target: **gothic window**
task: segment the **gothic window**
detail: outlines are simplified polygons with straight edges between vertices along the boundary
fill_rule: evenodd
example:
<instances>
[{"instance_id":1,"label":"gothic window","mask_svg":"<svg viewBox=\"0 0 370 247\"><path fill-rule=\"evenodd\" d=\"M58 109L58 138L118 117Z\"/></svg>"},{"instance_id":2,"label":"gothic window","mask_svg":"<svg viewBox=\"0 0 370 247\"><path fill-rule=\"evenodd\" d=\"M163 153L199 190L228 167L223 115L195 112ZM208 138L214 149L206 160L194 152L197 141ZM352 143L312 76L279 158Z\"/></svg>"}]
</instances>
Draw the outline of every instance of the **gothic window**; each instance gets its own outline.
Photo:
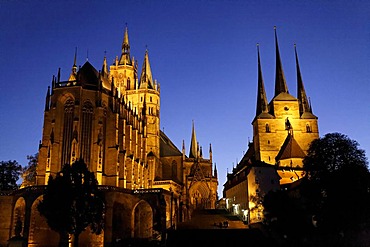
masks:
<instances>
[{"instance_id":1,"label":"gothic window","mask_svg":"<svg viewBox=\"0 0 370 247\"><path fill-rule=\"evenodd\" d=\"M270 133L270 127L268 123L267 122L265 126L266 130L266 133Z\"/></svg>"},{"instance_id":2,"label":"gothic window","mask_svg":"<svg viewBox=\"0 0 370 247\"><path fill-rule=\"evenodd\" d=\"M127 85L126 89L129 90L130 90L130 78L128 78L127 81Z\"/></svg>"},{"instance_id":3,"label":"gothic window","mask_svg":"<svg viewBox=\"0 0 370 247\"><path fill-rule=\"evenodd\" d=\"M150 95L150 102L152 102L152 97Z\"/></svg>"},{"instance_id":4,"label":"gothic window","mask_svg":"<svg viewBox=\"0 0 370 247\"><path fill-rule=\"evenodd\" d=\"M82 112L81 133L81 142L80 149L81 147L80 154L81 158L83 158L87 165L88 163L89 165L90 158L91 138L93 114L93 107L91 103L89 102L85 102L82 108Z\"/></svg>"},{"instance_id":5,"label":"gothic window","mask_svg":"<svg viewBox=\"0 0 370 247\"><path fill-rule=\"evenodd\" d=\"M73 135L73 123L74 105L74 101L71 99L69 99L65 102L64 107L64 115L63 130L63 134L62 155L62 165L63 165L70 162L69 161L71 156L71 147Z\"/></svg>"},{"instance_id":6,"label":"gothic window","mask_svg":"<svg viewBox=\"0 0 370 247\"><path fill-rule=\"evenodd\" d=\"M172 163L172 178L176 178L177 176L177 163L178 162L174 161Z\"/></svg>"},{"instance_id":7,"label":"gothic window","mask_svg":"<svg viewBox=\"0 0 370 247\"><path fill-rule=\"evenodd\" d=\"M311 128L309 124L306 124L306 132L311 133L312 132Z\"/></svg>"}]
</instances>

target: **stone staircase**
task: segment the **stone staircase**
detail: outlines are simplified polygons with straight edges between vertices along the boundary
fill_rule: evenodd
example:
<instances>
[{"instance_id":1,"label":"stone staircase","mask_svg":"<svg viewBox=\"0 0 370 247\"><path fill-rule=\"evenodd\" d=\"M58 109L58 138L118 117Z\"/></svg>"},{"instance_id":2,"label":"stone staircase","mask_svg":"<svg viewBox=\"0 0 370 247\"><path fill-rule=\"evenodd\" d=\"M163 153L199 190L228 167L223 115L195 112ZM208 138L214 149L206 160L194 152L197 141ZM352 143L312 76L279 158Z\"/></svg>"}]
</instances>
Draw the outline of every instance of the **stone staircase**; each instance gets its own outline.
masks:
<instances>
[{"instance_id":1,"label":"stone staircase","mask_svg":"<svg viewBox=\"0 0 370 247\"><path fill-rule=\"evenodd\" d=\"M237 216L231 214L225 210L221 209L215 209L211 210L199 210L194 212L190 221L179 223L178 229L223 229L221 228L228 229L246 229L249 227L241 221ZM228 227L224 227L224 223L227 222ZM219 226L221 222L221 227Z\"/></svg>"},{"instance_id":2,"label":"stone staircase","mask_svg":"<svg viewBox=\"0 0 370 247\"><path fill-rule=\"evenodd\" d=\"M194 212L190 221L181 223L178 226L176 230L168 230L165 247L225 247L229 246L236 247L240 246L247 247L260 247L275 246L264 235L259 229L250 229L237 217L228 213L226 210L203 210ZM224 227L223 222L228 222L228 227ZM218 226L221 221L222 227Z\"/></svg>"}]
</instances>

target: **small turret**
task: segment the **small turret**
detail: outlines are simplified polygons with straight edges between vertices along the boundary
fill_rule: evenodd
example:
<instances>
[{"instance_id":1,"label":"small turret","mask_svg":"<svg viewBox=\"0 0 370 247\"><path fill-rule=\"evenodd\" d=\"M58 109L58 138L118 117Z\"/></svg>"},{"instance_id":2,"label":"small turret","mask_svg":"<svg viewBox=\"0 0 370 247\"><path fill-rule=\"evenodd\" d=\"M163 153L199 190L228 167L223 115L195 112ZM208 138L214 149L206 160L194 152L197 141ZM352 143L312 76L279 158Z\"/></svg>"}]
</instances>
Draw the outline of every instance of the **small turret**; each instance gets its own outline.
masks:
<instances>
[{"instance_id":1,"label":"small turret","mask_svg":"<svg viewBox=\"0 0 370 247\"><path fill-rule=\"evenodd\" d=\"M69 78L68 81L75 81L77 77L77 67L76 63L77 55L77 46L75 50L74 60L74 64L73 64L71 73Z\"/></svg>"},{"instance_id":2,"label":"small turret","mask_svg":"<svg viewBox=\"0 0 370 247\"><path fill-rule=\"evenodd\" d=\"M48 86L47 94L46 95L45 110L46 111L48 111L50 108L50 86Z\"/></svg>"},{"instance_id":3,"label":"small turret","mask_svg":"<svg viewBox=\"0 0 370 247\"><path fill-rule=\"evenodd\" d=\"M217 178L218 176L217 167L215 162L214 173L214 177Z\"/></svg>"},{"instance_id":4,"label":"small turret","mask_svg":"<svg viewBox=\"0 0 370 247\"><path fill-rule=\"evenodd\" d=\"M182 146L182 152L183 160L185 160L185 142L183 139Z\"/></svg>"},{"instance_id":5,"label":"small turret","mask_svg":"<svg viewBox=\"0 0 370 247\"><path fill-rule=\"evenodd\" d=\"M118 64L120 65L124 65L129 64L127 65L132 65L132 61L130 55L130 47L128 35L128 29L126 24L125 33L124 31L124 36L122 44L122 52L121 57Z\"/></svg>"},{"instance_id":6,"label":"small turret","mask_svg":"<svg viewBox=\"0 0 370 247\"><path fill-rule=\"evenodd\" d=\"M149 50L146 50L143 63L142 70L140 78L139 88L142 89L153 89L153 81L151 69L149 60L148 51Z\"/></svg>"}]
</instances>

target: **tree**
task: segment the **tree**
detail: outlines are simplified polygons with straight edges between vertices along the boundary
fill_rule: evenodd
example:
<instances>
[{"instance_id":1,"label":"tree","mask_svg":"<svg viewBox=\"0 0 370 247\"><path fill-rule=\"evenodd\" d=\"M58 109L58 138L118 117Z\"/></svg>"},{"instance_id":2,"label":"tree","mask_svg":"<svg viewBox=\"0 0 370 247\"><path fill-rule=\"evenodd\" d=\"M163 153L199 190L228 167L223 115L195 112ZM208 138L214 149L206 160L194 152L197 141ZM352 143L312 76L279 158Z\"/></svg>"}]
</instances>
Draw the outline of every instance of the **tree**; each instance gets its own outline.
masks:
<instances>
[{"instance_id":1,"label":"tree","mask_svg":"<svg viewBox=\"0 0 370 247\"><path fill-rule=\"evenodd\" d=\"M370 174L368 168L368 162L365 155L365 151L358 148L359 144L355 141L350 139L345 135L338 133L330 133L321 138L313 141L310 146L307 156L304 160L304 168L307 174L307 182L301 191L303 195L309 198L312 203L312 212L318 219L318 226L322 229L328 232L343 232L355 231L360 227L369 222L370 192Z\"/></svg>"},{"instance_id":2,"label":"tree","mask_svg":"<svg viewBox=\"0 0 370 247\"><path fill-rule=\"evenodd\" d=\"M21 173L22 169L21 165L19 165L17 161L13 160L14 161L8 160L10 161L1 161L0 164L0 191L13 190L18 189L18 187L17 182Z\"/></svg>"},{"instance_id":3,"label":"tree","mask_svg":"<svg viewBox=\"0 0 370 247\"><path fill-rule=\"evenodd\" d=\"M27 155L28 165L24 167L22 171L23 171L22 175L21 175L23 180L21 186L21 188L34 185L36 184L36 168L38 160L38 153L34 154L36 155Z\"/></svg>"},{"instance_id":4,"label":"tree","mask_svg":"<svg viewBox=\"0 0 370 247\"><path fill-rule=\"evenodd\" d=\"M306 209L306 204L305 200L299 197L293 196L289 191L285 190L279 190L277 191L270 191L264 196L263 201L265 221L265 224L268 225L269 229L277 233L280 238L283 238L291 243L295 243L294 246L302 246L302 241L309 233L311 229L309 228L312 226L308 220Z\"/></svg>"},{"instance_id":5,"label":"tree","mask_svg":"<svg viewBox=\"0 0 370 247\"><path fill-rule=\"evenodd\" d=\"M50 176L42 201L38 204L38 209L41 215L45 216L48 224L51 229L59 233L60 237L60 246L68 246L68 234L74 235L74 246L78 247L79 235L89 226L92 232L99 235L103 229L105 210L104 194L98 188L98 184L93 172L90 172L83 160L78 160L71 165L67 164L63 166L62 170L58 172L55 178Z\"/></svg>"}]
</instances>

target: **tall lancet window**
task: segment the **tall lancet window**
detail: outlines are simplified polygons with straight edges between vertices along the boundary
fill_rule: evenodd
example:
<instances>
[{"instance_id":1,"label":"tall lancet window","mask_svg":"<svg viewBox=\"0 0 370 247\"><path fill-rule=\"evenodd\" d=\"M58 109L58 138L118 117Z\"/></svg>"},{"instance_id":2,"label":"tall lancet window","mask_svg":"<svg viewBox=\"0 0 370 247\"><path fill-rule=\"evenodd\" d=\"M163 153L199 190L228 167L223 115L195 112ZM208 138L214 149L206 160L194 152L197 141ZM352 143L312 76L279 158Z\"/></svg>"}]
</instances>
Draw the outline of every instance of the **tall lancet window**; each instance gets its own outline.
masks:
<instances>
[{"instance_id":1,"label":"tall lancet window","mask_svg":"<svg viewBox=\"0 0 370 247\"><path fill-rule=\"evenodd\" d=\"M127 84L126 89L128 90L132 89L130 87L130 78L127 79Z\"/></svg>"},{"instance_id":2,"label":"tall lancet window","mask_svg":"<svg viewBox=\"0 0 370 247\"><path fill-rule=\"evenodd\" d=\"M93 108L91 103L90 102L86 102L83 104L82 111L81 134L81 144L80 149L81 147L80 155L84 160L87 165L90 165L90 160L91 140L92 125L93 117Z\"/></svg>"},{"instance_id":3,"label":"tall lancet window","mask_svg":"<svg viewBox=\"0 0 370 247\"><path fill-rule=\"evenodd\" d=\"M64 164L69 163L71 155L71 147L73 135L73 125L74 105L74 101L71 99L69 99L65 102L64 107L64 115L63 134L62 155L62 161L61 165L63 166Z\"/></svg>"}]
</instances>

